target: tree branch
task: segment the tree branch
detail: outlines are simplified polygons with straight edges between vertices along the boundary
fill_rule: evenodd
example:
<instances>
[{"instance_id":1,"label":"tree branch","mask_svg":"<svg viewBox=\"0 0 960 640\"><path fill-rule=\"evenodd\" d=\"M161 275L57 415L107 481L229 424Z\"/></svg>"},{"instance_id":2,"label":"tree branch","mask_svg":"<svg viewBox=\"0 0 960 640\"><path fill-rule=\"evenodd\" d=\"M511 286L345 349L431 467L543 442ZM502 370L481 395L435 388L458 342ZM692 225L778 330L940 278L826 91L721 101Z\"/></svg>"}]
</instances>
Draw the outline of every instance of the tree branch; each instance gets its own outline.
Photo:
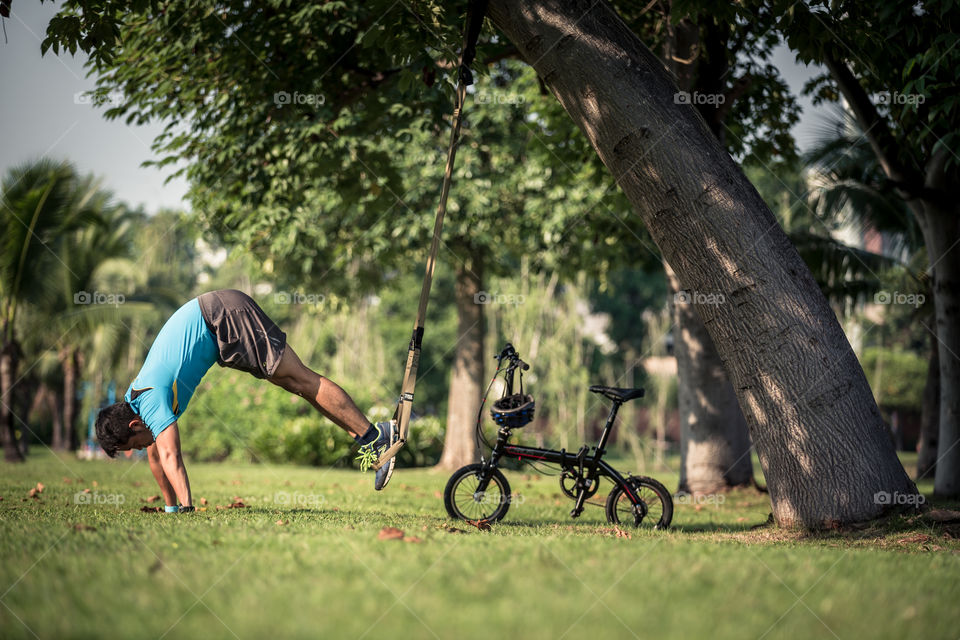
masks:
<instances>
[{"instance_id":1,"label":"tree branch","mask_svg":"<svg viewBox=\"0 0 960 640\"><path fill-rule=\"evenodd\" d=\"M898 160L895 151L895 141L886 121L879 113L866 92L845 62L828 55L824 61L831 75L837 83L841 93L848 102L884 172L891 181L903 185L911 185L916 189L922 186Z\"/></svg>"}]
</instances>

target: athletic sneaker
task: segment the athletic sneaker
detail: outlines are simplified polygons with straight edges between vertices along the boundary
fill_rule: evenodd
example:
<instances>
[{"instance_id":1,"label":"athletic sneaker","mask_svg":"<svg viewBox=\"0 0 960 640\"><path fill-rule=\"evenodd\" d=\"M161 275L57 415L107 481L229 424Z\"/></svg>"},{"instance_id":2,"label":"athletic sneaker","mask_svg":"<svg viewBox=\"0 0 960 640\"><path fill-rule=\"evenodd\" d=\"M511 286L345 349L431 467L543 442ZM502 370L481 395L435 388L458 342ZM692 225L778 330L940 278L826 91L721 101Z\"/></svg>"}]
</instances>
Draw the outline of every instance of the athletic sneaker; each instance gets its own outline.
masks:
<instances>
[{"instance_id":1,"label":"athletic sneaker","mask_svg":"<svg viewBox=\"0 0 960 640\"><path fill-rule=\"evenodd\" d=\"M378 432L377 438L371 443L360 447L357 457L360 463L360 470L365 471L378 461L380 457L398 438L395 419L385 422L381 422L374 425ZM379 491L383 489L389 481L395 465L396 460L394 456L377 470L375 476L375 489Z\"/></svg>"}]
</instances>

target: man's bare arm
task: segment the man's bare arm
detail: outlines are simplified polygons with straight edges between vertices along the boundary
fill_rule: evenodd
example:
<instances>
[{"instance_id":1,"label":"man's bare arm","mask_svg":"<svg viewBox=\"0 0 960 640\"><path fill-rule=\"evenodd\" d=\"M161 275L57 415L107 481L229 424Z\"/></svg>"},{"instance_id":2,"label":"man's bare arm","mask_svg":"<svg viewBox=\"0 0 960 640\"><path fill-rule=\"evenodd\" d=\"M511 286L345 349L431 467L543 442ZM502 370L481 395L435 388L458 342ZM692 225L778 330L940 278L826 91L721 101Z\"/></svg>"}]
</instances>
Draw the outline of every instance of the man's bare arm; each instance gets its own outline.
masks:
<instances>
[{"instance_id":1,"label":"man's bare arm","mask_svg":"<svg viewBox=\"0 0 960 640\"><path fill-rule=\"evenodd\" d=\"M156 443L148 446L146 450L150 469L160 488L166 505L177 505L177 500L176 494L170 482L167 478L163 470L158 449Z\"/></svg>"},{"instance_id":2,"label":"man's bare arm","mask_svg":"<svg viewBox=\"0 0 960 640\"><path fill-rule=\"evenodd\" d=\"M180 502L181 506L192 506L192 499L189 482L182 458L178 426L175 421L157 436L155 443L158 452L161 468L166 478L172 486L174 493Z\"/></svg>"}]
</instances>

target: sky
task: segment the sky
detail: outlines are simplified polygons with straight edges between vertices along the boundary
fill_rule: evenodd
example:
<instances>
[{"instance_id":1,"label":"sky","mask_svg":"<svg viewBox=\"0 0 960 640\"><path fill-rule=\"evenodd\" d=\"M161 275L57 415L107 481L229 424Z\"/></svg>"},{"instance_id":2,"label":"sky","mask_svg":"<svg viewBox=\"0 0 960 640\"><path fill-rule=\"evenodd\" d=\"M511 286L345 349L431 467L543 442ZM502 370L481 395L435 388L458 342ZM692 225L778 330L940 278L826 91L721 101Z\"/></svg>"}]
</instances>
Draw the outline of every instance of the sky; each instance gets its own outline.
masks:
<instances>
[{"instance_id":1,"label":"sky","mask_svg":"<svg viewBox=\"0 0 960 640\"><path fill-rule=\"evenodd\" d=\"M158 159L149 146L162 129L162 125L132 126L121 120L108 121L102 116L104 109L95 107L81 97L82 92L95 88L94 78L87 78L85 66L86 56L79 52L74 57L68 53L40 55L40 45L50 18L56 13L58 4L33 0L13 0L11 18L5 21L8 43L0 42L0 176L15 165L44 156L71 161L83 173L93 173L103 178L103 186L113 192L117 198L133 206L143 206L149 214L163 208L190 208L184 198L188 185L181 177L164 183L174 169L140 166L144 161ZM817 71L796 63L793 55L783 46L775 52L774 61L803 107L800 121L794 128L794 134L801 149L809 145L826 112L824 108L814 108L809 99L799 95L802 84Z\"/></svg>"}]
</instances>

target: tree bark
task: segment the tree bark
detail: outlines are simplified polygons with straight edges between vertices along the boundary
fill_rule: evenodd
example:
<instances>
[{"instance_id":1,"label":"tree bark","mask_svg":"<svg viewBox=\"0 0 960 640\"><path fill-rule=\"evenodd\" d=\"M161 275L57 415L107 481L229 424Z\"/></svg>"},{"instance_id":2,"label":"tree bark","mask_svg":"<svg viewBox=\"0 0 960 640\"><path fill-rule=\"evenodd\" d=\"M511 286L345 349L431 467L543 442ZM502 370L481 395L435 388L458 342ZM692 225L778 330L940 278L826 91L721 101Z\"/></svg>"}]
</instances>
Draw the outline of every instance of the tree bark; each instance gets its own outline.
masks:
<instances>
[{"instance_id":1,"label":"tree bark","mask_svg":"<svg viewBox=\"0 0 960 640\"><path fill-rule=\"evenodd\" d=\"M13 391L18 361L18 348L14 340L5 340L0 349L0 436L3 445L5 461L10 462L23 462L24 458L16 436L15 416L13 410Z\"/></svg>"},{"instance_id":2,"label":"tree bark","mask_svg":"<svg viewBox=\"0 0 960 640\"><path fill-rule=\"evenodd\" d=\"M677 359L678 377L678 404L681 433L681 458L679 491L696 495L712 494L735 487L751 485L754 476L750 452L751 446L747 425L739 406L735 392L710 336L691 303L684 303L682 293L679 300L676 295L682 288L673 270L667 267L668 288L671 293L671 310L675 329L674 352Z\"/></svg>"},{"instance_id":3,"label":"tree bark","mask_svg":"<svg viewBox=\"0 0 960 640\"><path fill-rule=\"evenodd\" d=\"M921 421L921 431L918 445L917 480L933 476L935 470L939 436L940 384L939 344L934 333L932 334L927 377L922 398Z\"/></svg>"},{"instance_id":4,"label":"tree bark","mask_svg":"<svg viewBox=\"0 0 960 640\"><path fill-rule=\"evenodd\" d=\"M753 472L748 429L733 388L711 337L691 304L679 304L676 296L683 288L672 269L664 263L675 335L674 350L677 361L678 409L681 431L681 461L678 491L696 495L716 493L730 488L752 484ZM664 40L664 61L680 89L687 91L701 91L706 94L722 94L726 74L728 28L708 20L706 43L700 43L700 26L687 19L680 20L675 26L667 15L667 36ZM714 136L723 145L724 117L715 103L698 103L697 107Z\"/></svg>"},{"instance_id":5,"label":"tree bark","mask_svg":"<svg viewBox=\"0 0 960 640\"><path fill-rule=\"evenodd\" d=\"M45 392L44 400L51 417L52 425L52 443L51 448L55 450L61 450L63 447L63 432L62 409L59 397L54 389L44 386Z\"/></svg>"},{"instance_id":6,"label":"tree bark","mask_svg":"<svg viewBox=\"0 0 960 640\"><path fill-rule=\"evenodd\" d=\"M677 89L659 60L650 53L603 0L528 0L523 3L491 0L488 15L518 49L582 130L643 220L666 259L686 286L724 302L694 305L728 368L767 479L775 519L780 525L819 528L877 517L887 506L875 494L916 494L916 489L895 455L863 372L822 292L764 202L691 105L677 104Z\"/></svg>"},{"instance_id":7,"label":"tree bark","mask_svg":"<svg viewBox=\"0 0 960 640\"><path fill-rule=\"evenodd\" d=\"M484 305L476 296L482 289L482 258L478 251L473 251L469 261L461 264L457 270L455 292L458 321L458 335L448 401L447 429L442 456L437 466L442 469L455 469L479 460L479 453L475 437L475 425L483 391L484 336L485 332Z\"/></svg>"},{"instance_id":8,"label":"tree bark","mask_svg":"<svg viewBox=\"0 0 960 640\"><path fill-rule=\"evenodd\" d=\"M960 246L955 246L960 239L960 211L945 207L938 203L924 202L920 226L923 231L933 278L934 303L936 322L934 333L937 341L940 370L939 436L937 443L938 454L935 460L934 494L944 497L960 496L960 320Z\"/></svg>"},{"instance_id":9,"label":"tree bark","mask_svg":"<svg viewBox=\"0 0 960 640\"><path fill-rule=\"evenodd\" d=\"M76 449L76 431L75 427L77 406L77 355L74 347L68 346L61 355L64 376L63 415L63 432L62 449L71 451Z\"/></svg>"}]
</instances>

